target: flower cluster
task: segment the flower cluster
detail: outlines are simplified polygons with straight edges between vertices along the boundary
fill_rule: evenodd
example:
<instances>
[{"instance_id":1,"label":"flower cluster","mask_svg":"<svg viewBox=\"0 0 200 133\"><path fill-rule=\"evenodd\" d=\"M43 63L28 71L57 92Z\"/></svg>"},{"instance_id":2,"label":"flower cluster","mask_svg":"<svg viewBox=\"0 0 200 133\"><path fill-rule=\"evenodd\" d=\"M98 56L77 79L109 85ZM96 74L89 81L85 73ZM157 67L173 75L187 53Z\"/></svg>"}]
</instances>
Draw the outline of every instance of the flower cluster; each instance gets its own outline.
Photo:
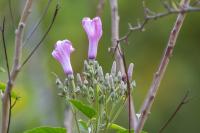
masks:
<instances>
[{"instance_id":1,"label":"flower cluster","mask_svg":"<svg viewBox=\"0 0 200 133\"><path fill-rule=\"evenodd\" d=\"M96 17L91 20L91 19L87 17L82 19L82 25L84 29L87 34L89 42L88 57L88 59L93 60L95 60L97 55L97 50L99 41L102 35L102 26L101 19L98 17ZM72 43L68 40L65 40L61 41L57 41L54 51L52 52L52 56L57 60L59 61L62 66L65 73L65 74L69 75L73 74L73 72L70 61L70 55L74 50L73 46L72 48Z\"/></svg>"},{"instance_id":2,"label":"flower cluster","mask_svg":"<svg viewBox=\"0 0 200 133\"><path fill-rule=\"evenodd\" d=\"M96 132L96 130L105 130L108 126L108 124L113 122L116 117L117 112L121 111L119 108L120 106L121 110L128 96L127 80L129 80L131 91L135 85L135 81L132 81L133 63L130 64L128 70L128 79L124 78L127 76L122 75L122 73L116 69L116 63L114 60L110 73L104 73L103 69L96 59L97 53L98 44L100 39L102 35L102 25L101 21L99 17L95 17L94 19L87 18L83 18L82 23L84 29L87 34L89 42L88 55L88 60L84 60L84 69L82 73L77 73L76 78L74 78L73 70L70 61L70 55L74 50L71 42L67 40L59 41L56 43L54 51L52 53L53 57L62 65L64 71L67 76L63 82L57 77L56 83L60 91L59 95L64 96L69 103L72 100L77 100L83 102L87 105L95 110L94 112L97 112L97 115L89 119L89 122L87 122L88 127L88 131ZM84 114L85 113L82 108L81 110ZM85 105L80 107L86 107Z\"/></svg>"}]
</instances>

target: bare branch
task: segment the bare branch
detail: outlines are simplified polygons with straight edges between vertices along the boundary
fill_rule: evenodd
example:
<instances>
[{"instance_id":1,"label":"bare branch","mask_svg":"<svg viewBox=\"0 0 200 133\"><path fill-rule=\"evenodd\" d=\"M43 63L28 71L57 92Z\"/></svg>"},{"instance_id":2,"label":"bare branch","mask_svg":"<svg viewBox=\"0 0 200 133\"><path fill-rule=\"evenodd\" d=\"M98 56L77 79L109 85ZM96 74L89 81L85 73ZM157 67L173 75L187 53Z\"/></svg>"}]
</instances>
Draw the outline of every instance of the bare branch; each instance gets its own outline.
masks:
<instances>
[{"instance_id":1,"label":"bare branch","mask_svg":"<svg viewBox=\"0 0 200 133\"><path fill-rule=\"evenodd\" d=\"M126 69L125 57L123 61L124 54L121 55L121 51L122 52L118 41L116 40L119 40L119 23L118 6L118 1L116 0L110 0L111 13L112 21L112 28L111 26L112 34L112 43L111 47L115 50L111 49L115 56L115 60L117 65L117 71L121 71L122 75L127 76ZM134 128L137 124L137 120L135 112L134 104L132 100L130 99L132 99L130 94L130 90L129 91L128 98L129 116L129 128L130 130L131 126ZM130 87L129 85L128 89L130 89ZM116 49L117 47L117 51ZM133 126L131 125L133 124ZM132 120L134 121L131 121Z\"/></svg>"},{"instance_id":2,"label":"bare branch","mask_svg":"<svg viewBox=\"0 0 200 133\"><path fill-rule=\"evenodd\" d=\"M2 30L1 31L2 35L3 45L5 57L7 70L8 78L10 82L11 79L10 74L10 70L9 66L8 57L6 45L5 40L5 18L4 16ZM9 114L8 127L8 133L9 131L10 124L11 114L11 110L9 110ZM8 95L10 103L11 106L11 97L10 92Z\"/></svg>"},{"instance_id":3,"label":"bare branch","mask_svg":"<svg viewBox=\"0 0 200 133\"><path fill-rule=\"evenodd\" d=\"M163 56L158 69L154 76L153 81L149 89L148 95L147 96L142 106L141 111L141 116L139 120L139 122L136 129L135 133L140 133L143 128L144 125L148 117L148 115L149 113L155 98L157 92L160 84L162 80L165 73L165 71L168 65L170 58L172 55L174 47L176 43L177 38L179 34L179 32L182 26L185 16L185 12L180 12L178 15L177 19L171 32L169 37L169 41L168 42ZM188 7L189 3L189 0L182 0L180 5L183 9L183 10Z\"/></svg>"},{"instance_id":4,"label":"bare branch","mask_svg":"<svg viewBox=\"0 0 200 133\"><path fill-rule=\"evenodd\" d=\"M149 9L144 5L144 21L142 22L140 22L134 26L134 25L129 24L128 32L122 37L117 40L119 42L123 41L127 41L129 37L132 33L134 31L144 31L145 26L147 25L149 21L156 20L173 14L186 13L195 12L199 12L200 10L200 8L196 7L192 7L188 5L186 8L183 8L175 9L168 4L165 3L163 4L166 10L166 12L160 13L156 13L152 11ZM192 5L197 5L195 4L194 4Z\"/></svg>"},{"instance_id":5,"label":"bare branch","mask_svg":"<svg viewBox=\"0 0 200 133\"><path fill-rule=\"evenodd\" d=\"M30 15L31 10L32 0L27 0L26 3L25 7L21 16L21 17L18 27L16 31L15 44L15 50L14 63L11 74L12 79L13 81L16 77L19 71L21 58L22 54L22 43L24 34L24 30L29 13Z\"/></svg>"},{"instance_id":6,"label":"bare branch","mask_svg":"<svg viewBox=\"0 0 200 133\"><path fill-rule=\"evenodd\" d=\"M1 31L2 35L3 45L5 57L7 70L8 78L10 81L10 71L8 57L7 50L5 40L5 16L3 20L3 25Z\"/></svg>"},{"instance_id":7,"label":"bare branch","mask_svg":"<svg viewBox=\"0 0 200 133\"><path fill-rule=\"evenodd\" d=\"M16 31L15 42L15 48L14 61L11 73L10 79L7 83L6 89L2 97L2 126L1 133L7 133L9 130L10 112L11 108L11 104L10 95L13 85L13 83L19 71L20 62L21 58L22 50L22 41L24 33L24 28L26 24L27 20L28 17L30 13L30 9L32 4L32 0L27 0L22 14L21 17L18 27Z\"/></svg>"},{"instance_id":8,"label":"bare branch","mask_svg":"<svg viewBox=\"0 0 200 133\"><path fill-rule=\"evenodd\" d=\"M178 105L174 112L173 113L163 126L161 128L158 133L162 133L164 130L169 124L176 115L178 112L179 110L180 112L180 110L183 106L185 104L189 102L188 95L189 97L189 91L186 92L186 93L179 104Z\"/></svg>"}]
</instances>

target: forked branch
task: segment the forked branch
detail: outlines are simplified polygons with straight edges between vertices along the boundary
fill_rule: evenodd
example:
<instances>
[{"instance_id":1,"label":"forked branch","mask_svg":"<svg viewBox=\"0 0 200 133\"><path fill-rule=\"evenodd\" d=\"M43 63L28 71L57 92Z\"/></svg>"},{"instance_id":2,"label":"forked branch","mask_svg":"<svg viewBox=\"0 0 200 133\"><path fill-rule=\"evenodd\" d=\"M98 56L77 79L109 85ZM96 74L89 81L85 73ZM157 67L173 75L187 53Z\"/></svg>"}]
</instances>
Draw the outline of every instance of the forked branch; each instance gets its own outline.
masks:
<instances>
[{"instance_id":1,"label":"forked branch","mask_svg":"<svg viewBox=\"0 0 200 133\"><path fill-rule=\"evenodd\" d=\"M141 116L138 123L135 133L140 133L143 128L146 121L150 112L151 108L158 90L159 88L159 86L162 80L171 57L173 52L174 47L176 43L177 38L179 34L179 32L182 26L185 16L185 12L180 12L178 15L177 19L171 32L169 37L169 41L168 42L164 53L157 71L154 76L153 81L149 89L148 95L147 96L142 106L141 111ZM180 4L181 9L183 10L188 8L189 4L189 0L182 0Z\"/></svg>"},{"instance_id":2,"label":"forked branch","mask_svg":"<svg viewBox=\"0 0 200 133\"><path fill-rule=\"evenodd\" d=\"M19 71L21 57L22 51L22 41L24 33L24 29L27 21L28 16L29 16L32 3L32 0L27 0L26 3L25 7L21 16L21 18L17 30L16 28L15 44L15 48L14 61L12 69L9 80L8 80L6 88L4 93L2 97L2 126L1 133L7 133L9 129L10 114L11 104L10 94L13 86L13 83Z\"/></svg>"},{"instance_id":3,"label":"forked branch","mask_svg":"<svg viewBox=\"0 0 200 133\"><path fill-rule=\"evenodd\" d=\"M144 20L142 22L138 22L136 25L130 24L129 23L129 27L127 33L116 41L120 42L124 41L127 42L128 39L131 34L135 31L144 31L145 27L149 22L150 21L159 19L173 14L186 13L195 12L199 12L200 10L200 8L198 7L194 7L200 5L199 3L200 3L198 0L197 2L196 2L192 4L191 5L193 6L188 5L187 7L183 8L179 7L181 6L178 6L178 4L176 8L172 6L167 3L163 3L164 7L166 10L166 11L161 13L157 13L153 11L146 7L145 3L143 4L144 12Z\"/></svg>"}]
</instances>

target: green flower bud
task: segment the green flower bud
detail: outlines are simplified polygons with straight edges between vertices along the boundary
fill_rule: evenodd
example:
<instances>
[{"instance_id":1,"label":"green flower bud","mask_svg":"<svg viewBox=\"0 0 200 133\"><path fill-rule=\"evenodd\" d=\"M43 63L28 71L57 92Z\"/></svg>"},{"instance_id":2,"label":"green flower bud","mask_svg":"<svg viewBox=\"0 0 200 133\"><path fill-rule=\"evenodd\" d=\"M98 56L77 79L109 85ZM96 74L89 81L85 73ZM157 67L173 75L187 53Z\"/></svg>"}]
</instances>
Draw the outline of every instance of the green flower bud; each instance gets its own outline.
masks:
<instances>
[{"instance_id":1,"label":"green flower bud","mask_svg":"<svg viewBox=\"0 0 200 133\"><path fill-rule=\"evenodd\" d=\"M92 87L89 87L88 92L88 100L90 103L94 101L95 97L95 95L94 91Z\"/></svg>"},{"instance_id":2,"label":"green flower bud","mask_svg":"<svg viewBox=\"0 0 200 133\"><path fill-rule=\"evenodd\" d=\"M111 75L114 77L116 74L116 62L114 60L112 66L111 71Z\"/></svg>"},{"instance_id":3,"label":"green flower bud","mask_svg":"<svg viewBox=\"0 0 200 133\"><path fill-rule=\"evenodd\" d=\"M88 85L89 82L85 79L84 82L85 85Z\"/></svg>"},{"instance_id":4,"label":"green flower bud","mask_svg":"<svg viewBox=\"0 0 200 133\"><path fill-rule=\"evenodd\" d=\"M104 76L103 71L101 65L98 69L98 72L97 73L100 81L103 82L104 80Z\"/></svg>"},{"instance_id":5,"label":"green flower bud","mask_svg":"<svg viewBox=\"0 0 200 133\"><path fill-rule=\"evenodd\" d=\"M105 78L105 86L108 86L110 89L111 85L110 87L109 76L109 75L110 74L106 73Z\"/></svg>"},{"instance_id":6,"label":"green flower bud","mask_svg":"<svg viewBox=\"0 0 200 133\"><path fill-rule=\"evenodd\" d=\"M82 86L82 81L81 77L79 73L78 72L76 78L77 76L77 85Z\"/></svg>"},{"instance_id":7,"label":"green flower bud","mask_svg":"<svg viewBox=\"0 0 200 133\"><path fill-rule=\"evenodd\" d=\"M132 79L132 77L134 65L132 62L129 66L128 71L128 76L130 82Z\"/></svg>"},{"instance_id":8,"label":"green flower bud","mask_svg":"<svg viewBox=\"0 0 200 133\"><path fill-rule=\"evenodd\" d=\"M89 67L87 60L84 60L84 71L86 71L90 68Z\"/></svg>"},{"instance_id":9,"label":"green flower bud","mask_svg":"<svg viewBox=\"0 0 200 133\"><path fill-rule=\"evenodd\" d=\"M122 74L120 70L117 75L119 81L123 80L122 79Z\"/></svg>"},{"instance_id":10,"label":"green flower bud","mask_svg":"<svg viewBox=\"0 0 200 133\"><path fill-rule=\"evenodd\" d=\"M112 89L116 88L115 87L112 75L110 75L109 78L109 82Z\"/></svg>"},{"instance_id":11,"label":"green flower bud","mask_svg":"<svg viewBox=\"0 0 200 133\"><path fill-rule=\"evenodd\" d=\"M56 79L56 84L59 89L62 89L63 88L63 84L59 78Z\"/></svg>"}]
</instances>

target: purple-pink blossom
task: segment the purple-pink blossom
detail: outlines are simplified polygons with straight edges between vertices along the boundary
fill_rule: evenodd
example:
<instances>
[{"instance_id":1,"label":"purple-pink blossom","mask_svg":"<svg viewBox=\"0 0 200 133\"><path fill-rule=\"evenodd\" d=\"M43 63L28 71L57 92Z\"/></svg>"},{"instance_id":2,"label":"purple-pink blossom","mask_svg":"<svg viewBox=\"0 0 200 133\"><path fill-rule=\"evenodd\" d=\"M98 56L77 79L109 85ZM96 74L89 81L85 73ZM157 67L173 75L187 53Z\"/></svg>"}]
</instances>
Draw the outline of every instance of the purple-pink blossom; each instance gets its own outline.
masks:
<instances>
[{"instance_id":1,"label":"purple-pink blossom","mask_svg":"<svg viewBox=\"0 0 200 133\"><path fill-rule=\"evenodd\" d=\"M64 40L62 41L57 41L56 45L55 43L55 48L52 53L52 55L62 66L65 73L65 74L69 75L73 74L73 71L70 60L70 55L74 50L74 49L71 42L68 40Z\"/></svg>"},{"instance_id":2,"label":"purple-pink blossom","mask_svg":"<svg viewBox=\"0 0 200 133\"><path fill-rule=\"evenodd\" d=\"M86 17L84 19L83 17L82 24L82 25L84 29L87 34L89 42L88 57L90 59L96 59L97 53L97 49L99 41L102 35L102 23L100 17L96 17L91 20L90 18Z\"/></svg>"}]
</instances>

